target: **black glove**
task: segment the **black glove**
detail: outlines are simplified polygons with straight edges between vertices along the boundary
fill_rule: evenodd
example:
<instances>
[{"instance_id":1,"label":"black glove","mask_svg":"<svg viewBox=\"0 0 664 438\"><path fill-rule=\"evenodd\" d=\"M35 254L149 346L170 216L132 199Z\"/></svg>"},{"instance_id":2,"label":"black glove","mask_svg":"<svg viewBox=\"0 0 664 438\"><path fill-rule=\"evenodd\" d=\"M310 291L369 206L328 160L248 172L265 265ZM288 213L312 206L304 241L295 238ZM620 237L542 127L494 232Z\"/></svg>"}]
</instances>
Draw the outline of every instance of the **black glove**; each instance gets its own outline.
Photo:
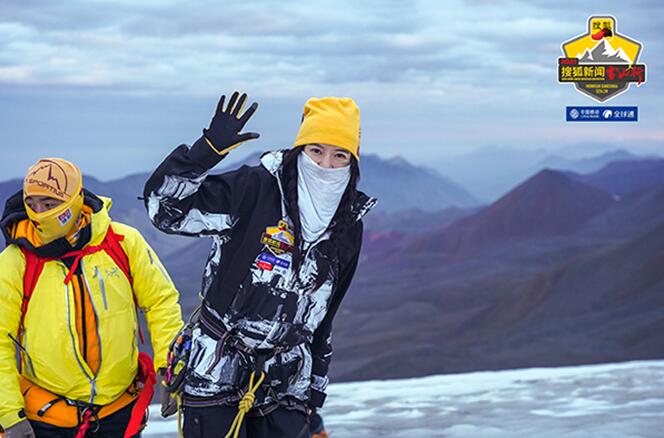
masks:
<instances>
[{"instance_id":1,"label":"black glove","mask_svg":"<svg viewBox=\"0 0 664 438\"><path fill-rule=\"evenodd\" d=\"M159 376L159 385L161 392L161 414L164 419L178 412L178 403L176 398L171 394L165 390L165 382L164 382L166 370L164 368L160 368L158 372Z\"/></svg>"},{"instance_id":2,"label":"black glove","mask_svg":"<svg viewBox=\"0 0 664 438\"><path fill-rule=\"evenodd\" d=\"M161 414L164 419L175 414L178 410L178 404L176 399L172 395L167 392L162 390L161 399Z\"/></svg>"},{"instance_id":3,"label":"black glove","mask_svg":"<svg viewBox=\"0 0 664 438\"><path fill-rule=\"evenodd\" d=\"M23 420L6 429L4 433L6 438L35 438L35 434L30 424L27 420Z\"/></svg>"},{"instance_id":4,"label":"black glove","mask_svg":"<svg viewBox=\"0 0 664 438\"><path fill-rule=\"evenodd\" d=\"M239 115L247 99L247 94L243 93L238 99L239 94L236 90L232 95L225 110L224 108L225 95L222 95L217 107L216 112L211 121L209 128L203 130L204 135L212 149L220 155L224 155L244 142L250 140L259 138L260 134L252 132L239 134L249 119L254 113L258 106L258 104L254 102L244 114Z\"/></svg>"}]
</instances>

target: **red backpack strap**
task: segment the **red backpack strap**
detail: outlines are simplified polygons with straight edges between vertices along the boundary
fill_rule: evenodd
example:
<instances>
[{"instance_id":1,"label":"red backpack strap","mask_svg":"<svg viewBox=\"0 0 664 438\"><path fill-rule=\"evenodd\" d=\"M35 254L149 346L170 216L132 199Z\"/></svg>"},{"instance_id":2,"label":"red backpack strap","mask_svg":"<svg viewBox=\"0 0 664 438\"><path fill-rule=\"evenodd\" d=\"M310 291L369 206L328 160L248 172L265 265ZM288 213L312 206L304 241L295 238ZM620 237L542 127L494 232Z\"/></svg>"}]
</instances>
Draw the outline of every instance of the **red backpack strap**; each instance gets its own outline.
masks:
<instances>
[{"instance_id":1,"label":"red backpack strap","mask_svg":"<svg viewBox=\"0 0 664 438\"><path fill-rule=\"evenodd\" d=\"M21 348L22 337L24 329L24 322L30 300L35 289L44 267L45 260L33 252L21 247L21 250L24 255L26 263L23 278L23 296L21 306L21 313L17 336L17 345ZM19 372L22 372L22 361L18 362Z\"/></svg>"},{"instance_id":2,"label":"red backpack strap","mask_svg":"<svg viewBox=\"0 0 664 438\"><path fill-rule=\"evenodd\" d=\"M29 302L35 289L44 267L45 259L30 251L22 247L21 247L26 263L23 279L23 298L21 308L21 316L19 330L19 338L23 327L24 321L27 311Z\"/></svg>"},{"instance_id":3,"label":"red backpack strap","mask_svg":"<svg viewBox=\"0 0 664 438\"><path fill-rule=\"evenodd\" d=\"M109 226L104 244L104 249L107 253L114 261L127 278L132 288L133 293L133 277L131 273L129 258L120 244L120 242L124 240L124 236L114 232L113 228ZM145 344L144 337L140 324L138 324L138 333L141 343ZM137 318L139 314L139 308L137 299L135 294L133 294L134 303L135 303Z\"/></svg>"},{"instance_id":4,"label":"red backpack strap","mask_svg":"<svg viewBox=\"0 0 664 438\"><path fill-rule=\"evenodd\" d=\"M120 242L124 240L124 236L115 233L111 226L109 226L105 240L104 248L108 255L110 256L125 275L132 286L133 286L133 279L131 272L129 259L126 253L120 244Z\"/></svg>"}]
</instances>

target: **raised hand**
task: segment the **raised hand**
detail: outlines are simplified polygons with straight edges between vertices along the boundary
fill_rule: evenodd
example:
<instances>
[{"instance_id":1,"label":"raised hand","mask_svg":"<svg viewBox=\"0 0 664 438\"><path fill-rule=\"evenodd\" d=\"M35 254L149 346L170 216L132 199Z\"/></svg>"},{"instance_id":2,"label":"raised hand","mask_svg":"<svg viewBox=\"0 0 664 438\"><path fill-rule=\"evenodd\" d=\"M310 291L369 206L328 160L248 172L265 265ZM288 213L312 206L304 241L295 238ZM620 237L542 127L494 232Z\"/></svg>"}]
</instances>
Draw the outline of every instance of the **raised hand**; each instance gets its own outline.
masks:
<instances>
[{"instance_id":1,"label":"raised hand","mask_svg":"<svg viewBox=\"0 0 664 438\"><path fill-rule=\"evenodd\" d=\"M209 128L203 130L204 135L211 147L220 155L224 155L242 144L243 142L259 138L259 134L254 132L240 133L259 105L255 101L241 116L240 114L247 99L247 93L241 95L236 91L231 96L225 109L224 107L226 96L222 95L217 106L216 112L211 121Z\"/></svg>"}]
</instances>

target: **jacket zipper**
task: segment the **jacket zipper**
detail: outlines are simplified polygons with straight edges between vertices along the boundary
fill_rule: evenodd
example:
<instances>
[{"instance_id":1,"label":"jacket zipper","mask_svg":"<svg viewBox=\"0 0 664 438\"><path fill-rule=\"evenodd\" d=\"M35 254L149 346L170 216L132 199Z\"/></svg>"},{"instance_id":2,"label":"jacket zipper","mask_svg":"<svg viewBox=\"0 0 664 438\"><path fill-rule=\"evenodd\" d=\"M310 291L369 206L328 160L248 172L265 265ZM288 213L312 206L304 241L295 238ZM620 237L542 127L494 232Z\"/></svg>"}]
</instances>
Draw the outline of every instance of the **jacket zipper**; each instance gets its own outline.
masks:
<instances>
[{"instance_id":1,"label":"jacket zipper","mask_svg":"<svg viewBox=\"0 0 664 438\"><path fill-rule=\"evenodd\" d=\"M106 295L105 284L103 278L99 269L98 266L95 266L95 276L98 280L101 291L102 296L105 310L108 310L107 296Z\"/></svg>"},{"instance_id":2,"label":"jacket zipper","mask_svg":"<svg viewBox=\"0 0 664 438\"><path fill-rule=\"evenodd\" d=\"M308 258L310 253L314 247L323 241L328 240L330 236L329 235L329 231L325 231L318 239L310 244L305 252L304 256L302 260L302 264L304 264ZM300 281L300 272L293 272L293 277L291 286L296 288ZM301 265L300 269L303 266Z\"/></svg>"},{"instance_id":3,"label":"jacket zipper","mask_svg":"<svg viewBox=\"0 0 664 438\"><path fill-rule=\"evenodd\" d=\"M97 371L91 381L91 394L90 403L93 403L96 396L96 382L103 363L103 352L101 339L101 335L99 325L99 315L95 304L92 295L91 289L88 282L84 267L84 262L81 258L80 264L80 268L82 275L95 316L95 323L97 335L97 338L99 342L99 362L98 366ZM105 294L102 292L103 296Z\"/></svg>"},{"instance_id":4,"label":"jacket zipper","mask_svg":"<svg viewBox=\"0 0 664 438\"><path fill-rule=\"evenodd\" d=\"M93 380L90 375L81 361L78 353L77 352L76 342L76 338L72 329L71 322L71 313L70 292L69 285L65 283L65 292L67 308L67 313L68 329L69 331L75 358L81 370L84 374L86 378L90 383L94 392L94 387ZM67 275L66 265L61 264L61 268L63 272L65 279Z\"/></svg>"}]
</instances>

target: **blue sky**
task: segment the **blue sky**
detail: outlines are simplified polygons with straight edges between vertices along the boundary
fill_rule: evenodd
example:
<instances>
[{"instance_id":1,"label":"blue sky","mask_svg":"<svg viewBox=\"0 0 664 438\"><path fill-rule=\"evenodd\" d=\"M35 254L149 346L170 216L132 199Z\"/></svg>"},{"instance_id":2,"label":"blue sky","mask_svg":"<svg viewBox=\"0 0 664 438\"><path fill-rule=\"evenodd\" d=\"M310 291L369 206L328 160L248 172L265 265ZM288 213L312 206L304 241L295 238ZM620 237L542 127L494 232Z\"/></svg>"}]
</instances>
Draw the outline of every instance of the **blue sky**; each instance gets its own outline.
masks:
<instances>
[{"instance_id":1,"label":"blue sky","mask_svg":"<svg viewBox=\"0 0 664 438\"><path fill-rule=\"evenodd\" d=\"M585 2L481 0L451 1L264 1L240 2L198 1L4 0L0 4L0 145L6 158L0 161L0 180L21 175L31 162L42 156L63 156L77 161L85 171L105 179L151 169L177 144L192 142L209 121L219 95L236 89L245 90L261 105L249 128L262 134L261 140L244 145L241 154L290 145L296 134L303 103L310 96L338 95L355 97L362 110L363 152L392 156L399 154L414 162L429 164L485 146L557 149L575 147L582 156L584 144L606 144L608 148L621 147L638 153L661 151L664 141L662 69L664 62L663 38L659 35L664 8L658 0ZM645 43L641 61L648 65L648 83L609 102L614 105L639 105L641 121L636 124L567 124L564 120L564 106L596 104L555 79L561 42L584 32L588 15L609 13L618 18L618 31Z\"/></svg>"}]
</instances>

